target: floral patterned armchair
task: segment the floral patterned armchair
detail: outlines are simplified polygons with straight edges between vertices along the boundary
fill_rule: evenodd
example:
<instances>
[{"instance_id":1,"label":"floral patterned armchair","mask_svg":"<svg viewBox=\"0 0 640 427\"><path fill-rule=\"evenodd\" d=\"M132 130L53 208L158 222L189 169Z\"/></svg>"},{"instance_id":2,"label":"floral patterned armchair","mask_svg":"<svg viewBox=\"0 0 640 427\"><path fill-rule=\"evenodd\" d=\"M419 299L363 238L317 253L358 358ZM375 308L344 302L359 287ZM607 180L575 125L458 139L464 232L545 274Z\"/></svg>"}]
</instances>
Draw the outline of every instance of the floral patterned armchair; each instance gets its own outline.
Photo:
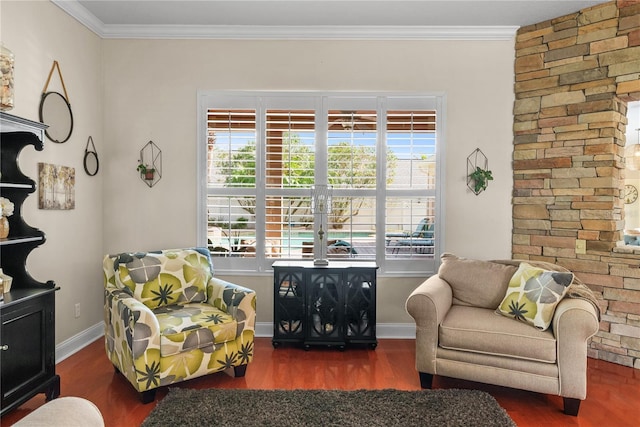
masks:
<instances>
[{"instance_id":1,"label":"floral patterned armchair","mask_svg":"<svg viewBox=\"0 0 640 427\"><path fill-rule=\"evenodd\" d=\"M144 404L153 401L158 387L232 368L236 377L244 376L247 364L253 359L256 306L256 296L254 291L213 277L213 268L209 251L205 248L190 248L141 253L124 253L105 256L103 261L105 294L105 344L107 355L118 371L122 373L140 394Z\"/></svg>"}]
</instances>

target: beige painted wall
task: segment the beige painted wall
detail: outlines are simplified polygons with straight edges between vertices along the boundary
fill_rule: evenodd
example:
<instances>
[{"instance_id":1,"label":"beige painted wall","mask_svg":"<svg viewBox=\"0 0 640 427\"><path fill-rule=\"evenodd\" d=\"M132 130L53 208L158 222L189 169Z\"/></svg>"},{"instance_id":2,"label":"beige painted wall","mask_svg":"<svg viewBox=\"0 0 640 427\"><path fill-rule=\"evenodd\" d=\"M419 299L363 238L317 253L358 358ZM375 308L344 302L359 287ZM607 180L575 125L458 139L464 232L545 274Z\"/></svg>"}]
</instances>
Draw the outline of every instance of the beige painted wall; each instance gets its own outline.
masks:
<instances>
[{"instance_id":1,"label":"beige painted wall","mask_svg":"<svg viewBox=\"0 0 640 427\"><path fill-rule=\"evenodd\" d=\"M42 162L74 167L76 174L76 209L68 211L38 210L37 205L37 192L26 199L23 211L27 223L46 232L46 243L30 253L27 264L30 274L39 281L54 280L60 289L56 296L56 344L63 341L102 321L102 274L100 269L103 250L103 208L102 185L105 176L103 170L95 177L86 176L83 167L84 150L89 134L93 137L101 162L105 162L102 129L102 40L50 2L38 1L4 1L0 3L0 38L15 54L15 107L9 113L37 121L41 94L54 59L59 62L74 115L74 129L70 140L63 144L56 144L46 140L44 151L38 152L28 147L22 151L20 158L21 169L27 175L37 179L37 163ZM55 73L48 90L63 92L59 78ZM77 320L74 315L74 303L81 303L81 316Z\"/></svg>"},{"instance_id":2,"label":"beige painted wall","mask_svg":"<svg viewBox=\"0 0 640 427\"><path fill-rule=\"evenodd\" d=\"M53 59L60 62L75 115L75 131L70 141L62 145L49 143L42 153L24 153L21 159L24 171L32 176L39 161L76 167L76 211L60 212L38 210L34 196L24 206L28 222L47 232L47 243L29 257L29 270L38 280L54 279L61 287L57 301L57 344L102 321L102 283L101 260L104 253L125 250L140 250L194 245L196 241L196 94L198 90L257 90L382 91L443 92L447 98L445 145L445 250L464 256L486 259L510 257L511 233L513 65L514 41L261 41L183 40L101 40L48 1L3 1L0 5L1 22L0 37L16 54L16 107L13 114L37 120L38 100ZM379 279L378 323L408 323L412 320L404 313L404 300L422 278L383 278ZM140 149L150 139L163 149L163 178L154 188L148 188L134 172ZM487 191L476 197L466 187L466 158L477 146L486 153L494 178ZM271 276L225 277L258 291L258 323L272 320ZM93 135L101 160L100 174L92 178L85 175L81 165L87 136ZM73 319L73 305L80 301L84 310L80 319Z\"/></svg>"},{"instance_id":3,"label":"beige painted wall","mask_svg":"<svg viewBox=\"0 0 640 427\"><path fill-rule=\"evenodd\" d=\"M514 41L233 41L211 40L104 40L105 95L104 99L106 152L108 160L105 169L105 249L111 251L186 246L196 243L196 94L198 90L410 91L446 93L448 106L446 120L446 222L444 249L464 256L488 259L510 257L511 231L513 63ZM411 320L404 312L404 300L422 278L380 279L378 299L378 323L405 323ZM466 187L466 157L478 146L488 157L495 179L484 194L475 197ZM139 180L135 171L139 150L150 139L163 149L163 178L151 189ZM226 277L231 280L256 289L258 293L258 323L272 320L272 278L266 277Z\"/></svg>"}]
</instances>

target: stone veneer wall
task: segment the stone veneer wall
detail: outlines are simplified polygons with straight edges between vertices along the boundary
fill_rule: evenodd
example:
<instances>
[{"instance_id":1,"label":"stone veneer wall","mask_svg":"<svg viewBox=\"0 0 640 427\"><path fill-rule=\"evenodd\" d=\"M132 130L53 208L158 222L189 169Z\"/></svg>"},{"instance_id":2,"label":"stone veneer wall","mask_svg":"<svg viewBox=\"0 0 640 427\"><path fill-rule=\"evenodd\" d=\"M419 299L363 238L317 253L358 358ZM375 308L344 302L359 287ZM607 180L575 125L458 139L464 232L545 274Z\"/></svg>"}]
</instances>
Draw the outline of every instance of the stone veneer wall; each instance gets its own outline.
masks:
<instances>
[{"instance_id":1,"label":"stone veneer wall","mask_svg":"<svg viewBox=\"0 0 640 427\"><path fill-rule=\"evenodd\" d=\"M550 261L566 267L598 294L603 315L599 331L589 344L589 356L640 369L640 250L621 246L624 223L624 203L620 196L624 181L624 154L627 102L640 99L640 0L629 1L619 0L606 3L545 22L521 28L516 37L513 174L514 175L512 252L515 259ZM586 250L577 250L577 245L586 243Z\"/></svg>"}]
</instances>

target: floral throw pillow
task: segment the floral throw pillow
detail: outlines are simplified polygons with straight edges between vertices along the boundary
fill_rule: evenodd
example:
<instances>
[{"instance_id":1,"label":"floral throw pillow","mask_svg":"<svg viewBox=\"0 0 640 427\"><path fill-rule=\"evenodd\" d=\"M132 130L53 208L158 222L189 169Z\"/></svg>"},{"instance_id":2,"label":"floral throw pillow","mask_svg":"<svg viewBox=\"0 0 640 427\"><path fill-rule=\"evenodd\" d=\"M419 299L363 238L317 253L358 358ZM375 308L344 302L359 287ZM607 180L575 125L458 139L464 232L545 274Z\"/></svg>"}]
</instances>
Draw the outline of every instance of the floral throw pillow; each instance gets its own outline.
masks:
<instances>
[{"instance_id":1,"label":"floral throw pillow","mask_svg":"<svg viewBox=\"0 0 640 427\"><path fill-rule=\"evenodd\" d=\"M557 305L565 295L574 277L573 273L551 271L536 267L523 262L511 279L504 298L496 311L500 314L525 322L543 331L547 329L550 325Z\"/></svg>"}]
</instances>

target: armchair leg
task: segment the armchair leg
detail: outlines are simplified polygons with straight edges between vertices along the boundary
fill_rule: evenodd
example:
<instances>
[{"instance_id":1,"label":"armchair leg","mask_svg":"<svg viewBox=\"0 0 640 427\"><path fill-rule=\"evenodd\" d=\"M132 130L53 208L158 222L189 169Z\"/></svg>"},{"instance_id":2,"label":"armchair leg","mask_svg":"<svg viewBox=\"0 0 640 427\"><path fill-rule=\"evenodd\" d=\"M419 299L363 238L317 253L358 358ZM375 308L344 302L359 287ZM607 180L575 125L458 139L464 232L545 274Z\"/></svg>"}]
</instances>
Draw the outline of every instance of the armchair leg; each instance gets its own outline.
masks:
<instances>
[{"instance_id":1,"label":"armchair leg","mask_svg":"<svg viewBox=\"0 0 640 427\"><path fill-rule=\"evenodd\" d=\"M234 377L244 377L246 372L247 367L247 363L243 365L235 366L234 369Z\"/></svg>"},{"instance_id":2,"label":"armchair leg","mask_svg":"<svg viewBox=\"0 0 640 427\"><path fill-rule=\"evenodd\" d=\"M419 373L421 388L426 389L431 389L432 387L433 375L428 373L420 372Z\"/></svg>"},{"instance_id":3,"label":"armchair leg","mask_svg":"<svg viewBox=\"0 0 640 427\"><path fill-rule=\"evenodd\" d=\"M582 400L573 398L563 397L564 405L564 412L566 415L577 416L579 411L581 401Z\"/></svg>"},{"instance_id":4,"label":"armchair leg","mask_svg":"<svg viewBox=\"0 0 640 427\"><path fill-rule=\"evenodd\" d=\"M143 392L140 393L141 402L144 404L152 403L155 399L156 391L156 389L151 389L153 390L147 390Z\"/></svg>"}]
</instances>

